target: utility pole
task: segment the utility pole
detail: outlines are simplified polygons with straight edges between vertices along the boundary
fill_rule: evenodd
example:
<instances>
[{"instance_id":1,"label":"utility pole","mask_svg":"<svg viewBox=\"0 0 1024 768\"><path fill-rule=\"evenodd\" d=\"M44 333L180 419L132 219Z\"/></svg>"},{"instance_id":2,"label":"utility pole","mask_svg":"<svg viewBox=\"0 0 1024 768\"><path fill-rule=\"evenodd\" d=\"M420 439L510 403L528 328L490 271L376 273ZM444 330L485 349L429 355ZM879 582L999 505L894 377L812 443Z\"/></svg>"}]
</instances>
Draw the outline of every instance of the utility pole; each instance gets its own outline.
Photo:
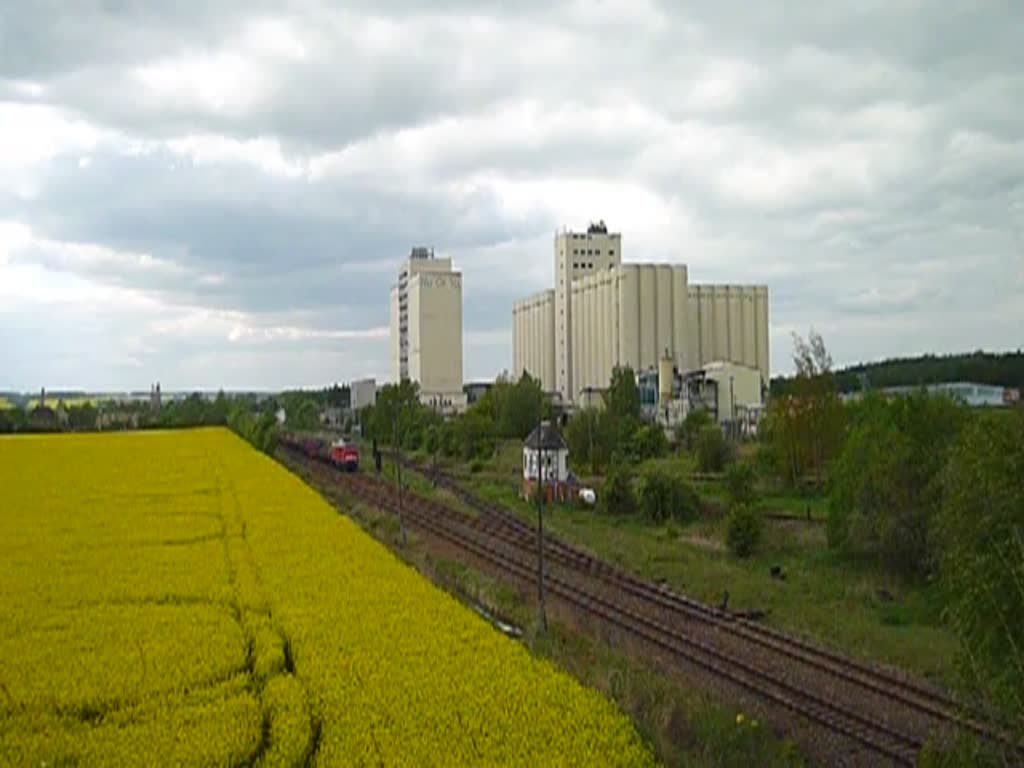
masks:
<instances>
[{"instance_id":1,"label":"utility pole","mask_svg":"<svg viewBox=\"0 0 1024 768\"><path fill-rule=\"evenodd\" d=\"M592 475L596 473L596 464L594 455L593 436L593 420L594 414L588 411L587 416L589 443L589 450L591 469Z\"/></svg>"},{"instance_id":2,"label":"utility pole","mask_svg":"<svg viewBox=\"0 0 1024 768\"><path fill-rule=\"evenodd\" d=\"M730 376L729 380L730 386L730 433L734 443L737 435L735 413L734 386L734 377Z\"/></svg>"},{"instance_id":3,"label":"utility pole","mask_svg":"<svg viewBox=\"0 0 1024 768\"><path fill-rule=\"evenodd\" d=\"M394 450L396 475L396 479L398 491L398 513L400 528L400 533L401 543L403 547L407 544L406 530L404 525L403 504L402 484L401 477L401 459L400 454L401 446L400 427L401 405L400 403L394 417L394 428L393 432L395 445Z\"/></svg>"},{"instance_id":4,"label":"utility pole","mask_svg":"<svg viewBox=\"0 0 1024 768\"><path fill-rule=\"evenodd\" d=\"M544 477L543 388L541 394L537 433L538 479L538 490L537 499L538 521L537 551L538 565L538 628L541 633L546 633L547 627L545 597L544 548L543 517L544 493Z\"/></svg>"}]
</instances>

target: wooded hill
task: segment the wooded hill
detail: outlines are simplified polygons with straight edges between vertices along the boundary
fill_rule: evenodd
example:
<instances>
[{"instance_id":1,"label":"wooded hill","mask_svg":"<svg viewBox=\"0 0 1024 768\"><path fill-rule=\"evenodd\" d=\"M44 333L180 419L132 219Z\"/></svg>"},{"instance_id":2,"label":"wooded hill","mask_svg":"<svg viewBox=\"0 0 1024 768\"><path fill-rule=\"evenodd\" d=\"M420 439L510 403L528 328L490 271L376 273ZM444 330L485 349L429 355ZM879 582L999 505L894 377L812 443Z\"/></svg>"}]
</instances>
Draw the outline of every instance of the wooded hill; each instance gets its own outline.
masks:
<instances>
[{"instance_id":1,"label":"wooded hill","mask_svg":"<svg viewBox=\"0 0 1024 768\"><path fill-rule=\"evenodd\" d=\"M860 364L835 370L837 385L840 392L853 392L865 387L873 389L894 386L910 386L959 381L1014 387L1024 389L1024 351L1000 353L977 352L946 355L926 355L914 357L889 359L884 361ZM774 377L771 382L772 394L780 392L792 377Z\"/></svg>"}]
</instances>

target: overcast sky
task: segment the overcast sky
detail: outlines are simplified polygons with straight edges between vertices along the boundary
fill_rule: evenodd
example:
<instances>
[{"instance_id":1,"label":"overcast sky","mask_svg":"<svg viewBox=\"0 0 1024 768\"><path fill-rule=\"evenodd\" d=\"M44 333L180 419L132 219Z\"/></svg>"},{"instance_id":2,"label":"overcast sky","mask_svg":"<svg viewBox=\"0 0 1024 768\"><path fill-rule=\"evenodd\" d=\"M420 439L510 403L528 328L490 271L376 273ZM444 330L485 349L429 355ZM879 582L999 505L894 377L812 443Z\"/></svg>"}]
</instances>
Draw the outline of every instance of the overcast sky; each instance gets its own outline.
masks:
<instances>
[{"instance_id":1,"label":"overcast sky","mask_svg":"<svg viewBox=\"0 0 1024 768\"><path fill-rule=\"evenodd\" d=\"M464 274L465 378L490 377L511 365L511 301L552 284L552 234L602 218L623 235L626 261L685 261L692 282L763 282L769 286L773 373L790 370L791 332L819 329L838 363L917 353L1021 347L1024 325L1024 4L973 0L816 2L589 0L571 3L367 0L363 2L0 0L0 389L109 388L276 388L388 375L388 288L408 248L423 244L452 257Z\"/></svg>"}]
</instances>

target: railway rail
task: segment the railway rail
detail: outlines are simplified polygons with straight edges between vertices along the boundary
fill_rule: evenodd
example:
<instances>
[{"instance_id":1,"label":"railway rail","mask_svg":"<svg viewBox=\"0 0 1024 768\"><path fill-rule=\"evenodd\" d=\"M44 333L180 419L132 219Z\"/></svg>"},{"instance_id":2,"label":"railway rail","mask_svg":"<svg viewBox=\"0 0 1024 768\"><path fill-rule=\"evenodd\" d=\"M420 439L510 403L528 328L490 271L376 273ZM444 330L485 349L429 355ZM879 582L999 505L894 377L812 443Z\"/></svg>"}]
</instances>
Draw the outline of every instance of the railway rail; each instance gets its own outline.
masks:
<instances>
[{"instance_id":1,"label":"railway rail","mask_svg":"<svg viewBox=\"0 0 1024 768\"><path fill-rule=\"evenodd\" d=\"M977 719L962 716L954 702L942 692L873 665L867 664L645 581L555 537L546 536L545 555L551 566L545 580L549 593L572 608L740 688L771 705L780 706L818 726L850 740L897 765L913 765L929 731L951 723L1008 744L1008 737ZM434 500L406 491L402 507L408 523L486 563L498 572L531 584L536 578L536 530L509 509L470 492L449 474L437 473L434 479L480 515L474 518ZM317 466L321 478L342 485L351 495L372 506L391 511L399 506L395 487L369 475L341 475L322 465ZM834 696L836 680L845 687L843 696ZM423 466L405 461L411 469L429 473ZM730 643L720 642L720 635L728 636Z\"/></svg>"}]
</instances>

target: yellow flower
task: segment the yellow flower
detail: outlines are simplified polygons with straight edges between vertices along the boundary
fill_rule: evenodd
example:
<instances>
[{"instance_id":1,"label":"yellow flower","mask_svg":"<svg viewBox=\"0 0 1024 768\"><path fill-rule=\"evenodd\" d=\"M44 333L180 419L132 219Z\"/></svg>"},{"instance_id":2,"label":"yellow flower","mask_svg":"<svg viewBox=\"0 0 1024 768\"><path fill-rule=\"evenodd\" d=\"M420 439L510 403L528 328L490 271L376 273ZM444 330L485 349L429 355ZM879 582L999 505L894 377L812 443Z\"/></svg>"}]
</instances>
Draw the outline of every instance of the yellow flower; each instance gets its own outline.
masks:
<instances>
[{"instance_id":1,"label":"yellow flower","mask_svg":"<svg viewBox=\"0 0 1024 768\"><path fill-rule=\"evenodd\" d=\"M183 765L251 763L269 727L268 764L297 764L307 757L318 724L317 765L590 765L649 766L655 763L629 720L607 699L505 637L397 558L285 469L222 428L174 432L0 437L0 659L19 659L4 669L5 696L0 699L0 764L130 764L144 753L153 763ZM65 713L89 715L86 723Z\"/></svg>"},{"instance_id":2,"label":"yellow flower","mask_svg":"<svg viewBox=\"0 0 1024 768\"><path fill-rule=\"evenodd\" d=\"M745 715L742 713L738 713L736 716L736 722L738 725L742 724L745 720Z\"/></svg>"}]
</instances>

